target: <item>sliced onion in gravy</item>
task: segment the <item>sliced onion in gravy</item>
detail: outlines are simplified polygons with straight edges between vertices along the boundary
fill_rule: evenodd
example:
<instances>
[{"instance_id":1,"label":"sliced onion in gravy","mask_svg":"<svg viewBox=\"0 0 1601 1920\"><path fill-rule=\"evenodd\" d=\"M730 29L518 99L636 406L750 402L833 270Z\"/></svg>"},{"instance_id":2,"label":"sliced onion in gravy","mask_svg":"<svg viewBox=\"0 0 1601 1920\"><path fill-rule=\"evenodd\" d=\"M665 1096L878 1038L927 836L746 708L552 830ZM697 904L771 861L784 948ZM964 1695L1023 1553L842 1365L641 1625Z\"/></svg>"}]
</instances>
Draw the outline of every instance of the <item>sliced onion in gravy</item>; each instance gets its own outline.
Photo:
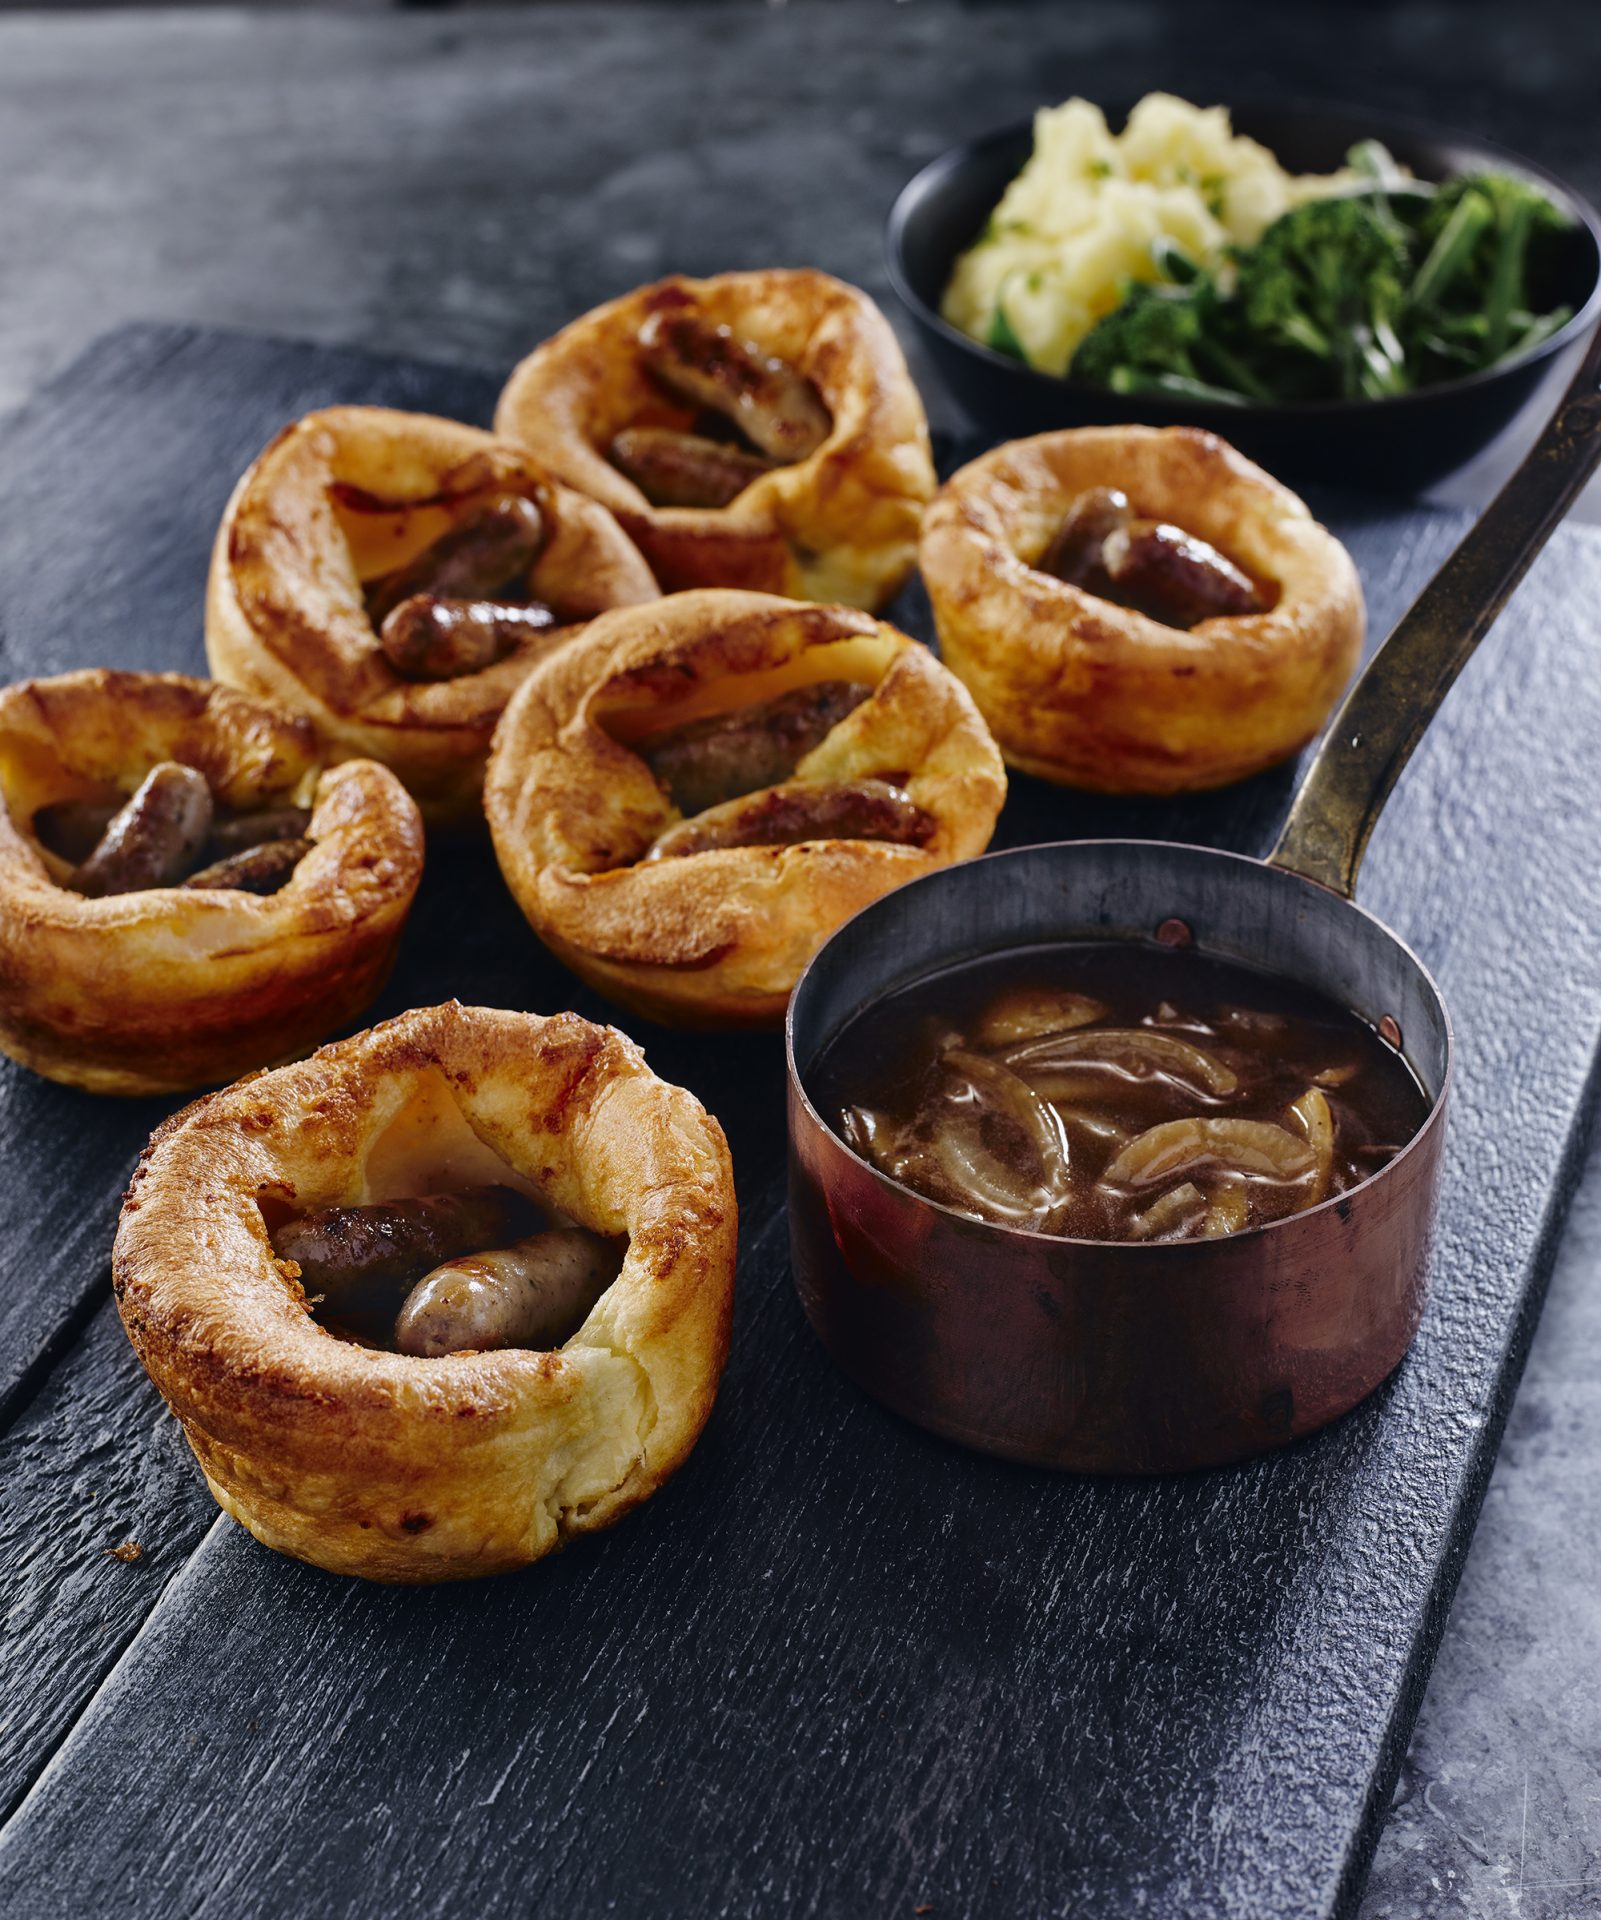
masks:
<instances>
[{"instance_id":1,"label":"sliced onion in gravy","mask_svg":"<svg viewBox=\"0 0 1601 1920\"><path fill-rule=\"evenodd\" d=\"M1304 1204L1310 1206L1322 1200L1327 1193L1332 1175L1335 1137L1333 1116L1324 1093L1314 1086L1291 1105L1289 1113L1306 1138L1315 1160L1311 1189Z\"/></svg>"},{"instance_id":2,"label":"sliced onion in gravy","mask_svg":"<svg viewBox=\"0 0 1601 1920\"><path fill-rule=\"evenodd\" d=\"M1162 1076L1210 1097L1223 1098L1237 1090L1238 1077L1230 1067L1191 1043L1173 1035L1144 1028L1087 1028L1076 1032L1053 1034L1012 1047L1001 1056L1009 1067L1046 1099L1082 1100L1095 1084L1087 1075L1114 1075L1137 1080Z\"/></svg>"},{"instance_id":3,"label":"sliced onion in gravy","mask_svg":"<svg viewBox=\"0 0 1601 1920\"><path fill-rule=\"evenodd\" d=\"M1315 1172L1316 1162L1312 1149L1285 1129L1271 1123L1235 1118L1192 1117L1162 1123L1140 1134L1118 1154L1102 1175L1103 1186L1142 1189L1170 1180L1229 1171L1282 1182L1303 1181Z\"/></svg>"},{"instance_id":4,"label":"sliced onion in gravy","mask_svg":"<svg viewBox=\"0 0 1601 1920\"><path fill-rule=\"evenodd\" d=\"M1001 995L987 1006L975 1029L974 1038L979 1046L998 1048L1083 1027L1105 1016L1106 1005L1081 993L1047 988L1018 988Z\"/></svg>"}]
</instances>

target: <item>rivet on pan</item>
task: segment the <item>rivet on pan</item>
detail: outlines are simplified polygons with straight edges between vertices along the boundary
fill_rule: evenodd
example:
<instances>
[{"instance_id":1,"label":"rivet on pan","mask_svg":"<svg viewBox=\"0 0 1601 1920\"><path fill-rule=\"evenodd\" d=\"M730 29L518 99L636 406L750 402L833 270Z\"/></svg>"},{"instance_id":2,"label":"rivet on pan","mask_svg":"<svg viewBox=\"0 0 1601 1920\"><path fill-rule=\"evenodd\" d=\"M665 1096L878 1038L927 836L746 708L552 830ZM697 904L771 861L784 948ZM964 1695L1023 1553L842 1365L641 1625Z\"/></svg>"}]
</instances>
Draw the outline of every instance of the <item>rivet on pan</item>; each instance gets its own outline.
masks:
<instances>
[{"instance_id":1,"label":"rivet on pan","mask_svg":"<svg viewBox=\"0 0 1601 1920\"><path fill-rule=\"evenodd\" d=\"M1178 918L1169 918L1160 923L1154 932L1156 940L1166 946L1173 948L1186 948L1192 944L1193 937L1191 929L1187 923Z\"/></svg>"},{"instance_id":2,"label":"rivet on pan","mask_svg":"<svg viewBox=\"0 0 1601 1920\"><path fill-rule=\"evenodd\" d=\"M1399 1051L1402 1044L1402 1033L1398 1022L1391 1016L1387 1014L1378 1021L1377 1030L1380 1037L1393 1048Z\"/></svg>"}]
</instances>

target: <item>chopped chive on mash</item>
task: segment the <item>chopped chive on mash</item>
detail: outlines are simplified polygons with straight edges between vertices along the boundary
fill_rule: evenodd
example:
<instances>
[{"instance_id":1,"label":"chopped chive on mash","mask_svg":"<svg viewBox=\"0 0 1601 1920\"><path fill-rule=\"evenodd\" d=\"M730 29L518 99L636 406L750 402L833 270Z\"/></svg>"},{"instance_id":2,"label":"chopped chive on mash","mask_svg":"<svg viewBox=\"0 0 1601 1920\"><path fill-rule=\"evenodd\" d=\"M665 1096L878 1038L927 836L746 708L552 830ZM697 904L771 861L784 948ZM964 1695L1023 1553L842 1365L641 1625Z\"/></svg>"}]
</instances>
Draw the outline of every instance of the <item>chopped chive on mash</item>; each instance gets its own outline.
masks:
<instances>
[{"instance_id":1,"label":"chopped chive on mash","mask_svg":"<svg viewBox=\"0 0 1601 1920\"><path fill-rule=\"evenodd\" d=\"M1026 362L1027 354L1008 320L1004 307L998 303L995 308L985 342L992 348Z\"/></svg>"}]
</instances>

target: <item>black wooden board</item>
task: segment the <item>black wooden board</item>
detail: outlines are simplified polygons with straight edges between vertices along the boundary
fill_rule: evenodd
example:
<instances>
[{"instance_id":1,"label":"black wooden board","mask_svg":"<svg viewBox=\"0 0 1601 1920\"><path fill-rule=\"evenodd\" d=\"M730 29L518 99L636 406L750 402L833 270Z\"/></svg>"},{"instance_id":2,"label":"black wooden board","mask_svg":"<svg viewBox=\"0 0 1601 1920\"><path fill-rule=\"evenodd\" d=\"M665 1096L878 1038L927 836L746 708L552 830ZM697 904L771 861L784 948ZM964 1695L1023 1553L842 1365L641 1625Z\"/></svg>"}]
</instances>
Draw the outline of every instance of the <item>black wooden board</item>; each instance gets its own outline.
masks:
<instances>
[{"instance_id":1,"label":"black wooden board","mask_svg":"<svg viewBox=\"0 0 1601 1920\"><path fill-rule=\"evenodd\" d=\"M832 1372L794 1303L783 1233L781 1059L775 1040L685 1038L629 1021L659 1071L696 1089L729 1128L745 1209L735 1343L718 1410L685 1472L638 1516L526 1573L471 1587L401 1592L342 1582L268 1553L206 1506L103 1301L115 1197L158 1107L94 1101L0 1071L0 1343L11 1400L0 1452L9 1631L0 1644L0 1907L7 1914L541 1913L1006 1914L1323 1917L1352 1904L1426 1675L1527 1342L1572 1174L1601 1030L1597 638L1601 541L1562 533L1454 693L1376 836L1362 897L1422 951L1453 1003L1461 1055L1432 1297L1414 1353L1380 1394L1325 1434L1244 1469L1142 1482L1071 1480L968 1456L893 1419ZM0 441L0 639L9 676L95 662L197 668L206 543L233 477L283 419L332 399L385 401L484 419L497 384L489 376L230 335L138 328L111 336L37 400ZM443 997L604 1013L532 940L482 849L466 842L432 861L401 964L377 1014ZM1016 784L1002 839L1134 831L1263 848L1291 786L1283 775L1196 805L1112 806ZM1381 632L1461 533L1455 519L1346 499L1320 503L1355 551ZM134 1532L148 1556L132 1568L100 1551Z\"/></svg>"}]
</instances>

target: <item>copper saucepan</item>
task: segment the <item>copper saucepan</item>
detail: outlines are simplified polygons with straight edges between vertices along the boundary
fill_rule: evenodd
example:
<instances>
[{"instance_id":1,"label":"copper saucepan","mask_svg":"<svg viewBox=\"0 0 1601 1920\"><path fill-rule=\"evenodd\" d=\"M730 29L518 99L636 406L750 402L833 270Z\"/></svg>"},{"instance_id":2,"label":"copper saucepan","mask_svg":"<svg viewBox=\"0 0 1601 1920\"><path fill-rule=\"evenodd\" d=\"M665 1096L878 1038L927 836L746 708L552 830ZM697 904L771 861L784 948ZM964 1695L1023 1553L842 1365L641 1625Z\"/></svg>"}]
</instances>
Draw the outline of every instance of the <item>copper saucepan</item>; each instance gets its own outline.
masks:
<instances>
[{"instance_id":1,"label":"copper saucepan","mask_svg":"<svg viewBox=\"0 0 1601 1920\"><path fill-rule=\"evenodd\" d=\"M1381 807L1456 676L1601 457L1601 333L1529 456L1384 643L1339 710L1267 862L1193 846L1133 841L1060 842L996 854L920 879L866 908L825 943L794 991L788 1019L791 1253L798 1292L812 1324L841 1370L902 1415L957 1441L997 1455L1079 1471L1157 1472L1248 1457L1317 1429L1355 1405L1398 1365L1421 1320L1453 1056L1449 1016L1436 984L1407 946L1352 900L1359 864ZM941 969L991 953L1081 939L1174 937L1250 962L1317 988L1378 1026L1389 1021L1432 1106L1408 1146L1363 1184L1292 1217L1224 1239L1148 1245L1069 1240L970 1220L894 1182L848 1148L808 1097L807 1078L829 1040L861 1008Z\"/></svg>"}]
</instances>

